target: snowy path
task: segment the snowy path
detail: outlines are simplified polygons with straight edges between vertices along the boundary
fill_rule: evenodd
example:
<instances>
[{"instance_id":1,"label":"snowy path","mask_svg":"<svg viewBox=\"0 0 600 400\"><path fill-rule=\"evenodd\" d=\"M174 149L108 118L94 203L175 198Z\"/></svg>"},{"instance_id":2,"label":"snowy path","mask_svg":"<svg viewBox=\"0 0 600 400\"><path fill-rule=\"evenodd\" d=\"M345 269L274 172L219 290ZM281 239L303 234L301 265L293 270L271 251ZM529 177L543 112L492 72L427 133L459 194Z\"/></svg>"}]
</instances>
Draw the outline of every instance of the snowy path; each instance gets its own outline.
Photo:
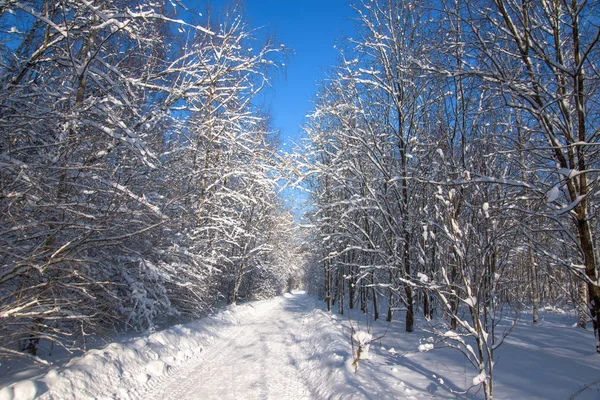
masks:
<instances>
[{"instance_id":1,"label":"snowy path","mask_svg":"<svg viewBox=\"0 0 600 400\"><path fill-rule=\"evenodd\" d=\"M314 300L305 294L296 294L282 302L274 303L273 307L258 310L253 320L232 328L227 335L216 340L206 351L201 353L198 359L187 366L187 370L174 375L167 381L147 394L147 398L180 400L211 399L294 399L313 398L302 369L310 356L308 338L309 333L307 323L311 321L310 315L314 308Z\"/></svg>"},{"instance_id":2,"label":"snowy path","mask_svg":"<svg viewBox=\"0 0 600 400\"><path fill-rule=\"evenodd\" d=\"M351 361L350 348L343 326L334 316L323 311L321 302L303 292L296 293L227 308L212 316L192 322L114 342L73 358L65 364L41 371L25 370L18 379L0 388L0 400L63 400L96 399L100 400L193 399L302 399L356 398L365 398L361 388L351 384L353 374L348 366Z\"/></svg>"}]
</instances>

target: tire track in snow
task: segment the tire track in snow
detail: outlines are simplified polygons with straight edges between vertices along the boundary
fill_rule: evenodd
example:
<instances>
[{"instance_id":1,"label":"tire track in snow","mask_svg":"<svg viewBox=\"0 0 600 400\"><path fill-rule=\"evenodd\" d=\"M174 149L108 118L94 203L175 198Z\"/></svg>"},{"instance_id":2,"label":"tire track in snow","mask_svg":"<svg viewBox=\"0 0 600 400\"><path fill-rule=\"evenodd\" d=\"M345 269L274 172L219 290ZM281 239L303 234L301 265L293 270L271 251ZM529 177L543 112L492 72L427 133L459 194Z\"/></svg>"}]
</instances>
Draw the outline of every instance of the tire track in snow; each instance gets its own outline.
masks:
<instances>
[{"instance_id":1,"label":"tire track in snow","mask_svg":"<svg viewBox=\"0 0 600 400\"><path fill-rule=\"evenodd\" d=\"M117 398L125 400L143 400L162 397L155 397L152 393L160 388L171 380L186 374L186 371L199 368L199 366L205 359L209 359L226 348L231 339L248 328L243 325L249 320L253 320L257 317L257 313L262 314L268 312L280 303L279 299L273 299L268 303L264 302L257 307L252 304L248 304L245 306L252 308L254 312L246 312L241 316L236 317L241 319L234 325L230 326L223 326L215 332L213 327L210 329L212 333L206 333L209 337L208 343L204 344L196 353L194 356L185 356L189 357L185 363L174 366L168 366L168 370L166 374L151 377L141 388L134 388L125 394L122 390L119 394L115 394Z\"/></svg>"},{"instance_id":2,"label":"tire track in snow","mask_svg":"<svg viewBox=\"0 0 600 400\"><path fill-rule=\"evenodd\" d=\"M310 332L306 329L312 305L307 302L307 296L298 295L274 306L260 311L253 315L253 320L232 328L224 337L219 338L201 354L196 362L188 364L187 370L183 368L175 374L170 375L164 383L160 383L143 397L183 400L200 398L205 399L307 399L312 397L303 372L304 359L310 357L306 344Z\"/></svg>"}]
</instances>

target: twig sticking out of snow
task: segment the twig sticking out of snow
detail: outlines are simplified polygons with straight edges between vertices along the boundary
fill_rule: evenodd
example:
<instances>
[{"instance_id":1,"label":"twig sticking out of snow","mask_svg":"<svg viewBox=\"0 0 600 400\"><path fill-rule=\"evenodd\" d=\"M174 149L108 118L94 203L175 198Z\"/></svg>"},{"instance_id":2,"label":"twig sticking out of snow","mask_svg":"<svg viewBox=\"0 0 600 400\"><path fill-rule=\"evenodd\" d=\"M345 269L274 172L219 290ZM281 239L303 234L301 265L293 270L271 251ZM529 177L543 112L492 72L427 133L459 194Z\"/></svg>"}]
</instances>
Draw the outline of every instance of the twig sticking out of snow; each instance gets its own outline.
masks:
<instances>
[{"instance_id":1,"label":"twig sticking out of snow","mask_svg":"<svg viewBox=\"0 0 600 400\"><path fill-rule=\"evenodd\" d=\"M370 333L363 331L357 331L351 338L358 343L358 348L355 357L351 366L355 367L355 373L358 369L358 361L362 359L369 359L369 354L370 342L374 340Z\"/></svg>"}]
</instances>

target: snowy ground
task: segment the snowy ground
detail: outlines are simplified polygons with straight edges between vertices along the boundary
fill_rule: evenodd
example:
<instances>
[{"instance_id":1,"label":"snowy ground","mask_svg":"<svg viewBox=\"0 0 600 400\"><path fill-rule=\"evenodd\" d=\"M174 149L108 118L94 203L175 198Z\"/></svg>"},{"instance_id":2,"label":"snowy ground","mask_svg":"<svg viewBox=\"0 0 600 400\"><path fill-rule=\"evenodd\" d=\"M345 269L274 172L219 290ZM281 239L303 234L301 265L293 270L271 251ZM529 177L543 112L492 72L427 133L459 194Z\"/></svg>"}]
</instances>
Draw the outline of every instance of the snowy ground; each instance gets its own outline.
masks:
<instances>
[{"instance_id":1,"label":"snowy ground","mask_svg":"<svg viewBox=\"0 0 600 400\"><path fill-rule=\"evenodd\" d=\"M531 324L531 315L523 312L514 331L496 352L494 399L561 400L571 399L582 400L600 399L600 356L595 353L593 333L573 326L576 316L552 313L540 313L541 320L536 327ZM402 331L404 326L400 320L389 325L383 322L374 323L369 330L374 337L385 334L384 338L371 345L371 359L360 364L359 379L367 393L380 393L370 398L388 398L427 399L431 398L462 399L483 399L483 393L474 388L464 395L453 394L468 389L477 373L470 363L456 350L447 348L437 348L433 351L419 352L419 345L426 343L430 335L422 332L408 334ZM429 323L421 319L417 323L420 328L429 328ZM498 329L507 328L511 321L507 320ZM576 397L570 397L580 390ZM404 316L398 315L397 320Z\"/></svg>"},{"instance_id":2,"label":"snowy ground","mask_svg":"<svg viewBox=\"0 0 600 400\"><path fill-rule=\"evenodd\" d=\"M350 321L347 317L326 313L314 298L297 291L292 295L235 307L207 319L112 344L84 355L39 376L32 376L0 389L0 399L29 399L38 396L43 399L274 399L395 399L482 398L482 394L472 391L464 396L455 396L449 389L465 390L476 373L459 354L449 348L419 353L418 346L427 335L420 333L404 334L401 321L391 323L377 322L368 328L373 337L386 336L372 343L368 360L360 360L358 373L354 372L350 339ZM572 317L545 313L539 326L532 326L524 319L498 352L495 393L496 399L567 399L579 389L600 378L600 357L594 354L592 333L572 327ZM600 399L599 385L594 384L579 394L575 400ZM368 330L359 312L352 312L352 327Z\"/></svg>"}]
</instances>

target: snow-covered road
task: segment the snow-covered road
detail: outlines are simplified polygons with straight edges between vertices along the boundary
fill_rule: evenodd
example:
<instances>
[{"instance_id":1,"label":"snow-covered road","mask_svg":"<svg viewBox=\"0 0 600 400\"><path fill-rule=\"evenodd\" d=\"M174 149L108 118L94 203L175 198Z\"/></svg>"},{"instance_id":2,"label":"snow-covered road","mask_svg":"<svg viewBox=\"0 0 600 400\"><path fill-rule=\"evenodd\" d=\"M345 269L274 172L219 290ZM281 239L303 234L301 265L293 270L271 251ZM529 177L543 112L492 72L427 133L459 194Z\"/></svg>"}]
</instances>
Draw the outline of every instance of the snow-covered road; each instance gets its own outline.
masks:
<instances>
[{"instance_id":1,"label":"snow-covered road","mask_svg":"<svg viewBox=\"0 0 600 400\"><path fill-rule=\"evenodd\" d=\"M274 298L227 308L212 316L192 322L114 342L102 347L90 350L64 364L59 364L45 371L28 370L18 374L23 377L0 388L0 400L48 400L107 399L135 400L158 399L304 399L352 398L362 389L350 383L352 379L349 337L336 317L322 310L322 303L302 291ZM357 398L365 398L364 392Z\"/></svg>"},{"instance_id":2,"label":"snow-covered road","mask_svg":"<svg viewBox=\"0 0 600 400\"><path fill-rule=\"evenodd\" d=\"M186 370L173 375L167 380L147 394L147 398L181 400L212 399L295 399L312 398L309 384L303 370L312 354L308 340L311 314L314 309L314 299L302 293L287 297L283 302L273 303L273 307L259 309L252 320L232 328L225 337L218 338L213 344L194 361L188 364Z\"/></svg>"}]
</instances>

